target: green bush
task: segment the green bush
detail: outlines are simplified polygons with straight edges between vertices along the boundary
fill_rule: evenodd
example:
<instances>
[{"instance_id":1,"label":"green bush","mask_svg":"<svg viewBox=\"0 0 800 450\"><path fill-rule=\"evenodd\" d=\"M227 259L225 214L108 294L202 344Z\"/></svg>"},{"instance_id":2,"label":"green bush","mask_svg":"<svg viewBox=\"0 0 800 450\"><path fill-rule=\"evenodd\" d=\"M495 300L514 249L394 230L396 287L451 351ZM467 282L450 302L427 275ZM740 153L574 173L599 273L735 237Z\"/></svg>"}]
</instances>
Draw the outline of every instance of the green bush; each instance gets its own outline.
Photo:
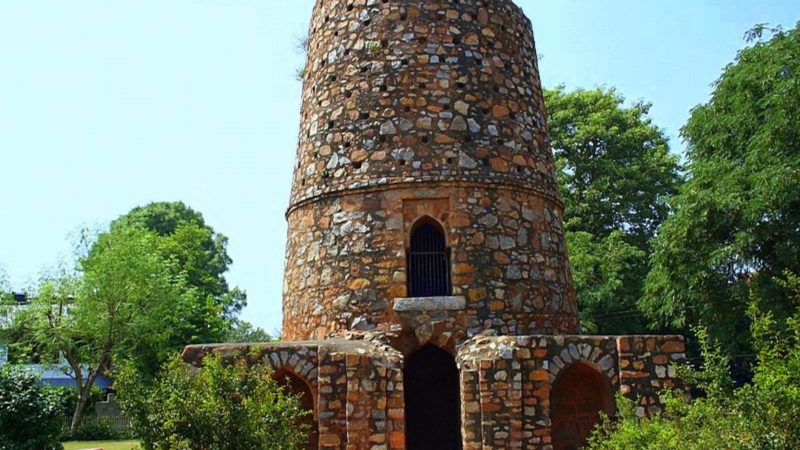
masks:
<instances>
[{"instance_id":1,"label":"green bush","mask_svg":"<svg viewBox=\"0 0 800 450\"><path fill-rule=\"evenodd\" d=\"M53 390L42 385L38 376L13 366L0 366L0 450L62 450L59 438L63 418L60 412L59 397Z\"/></svg>"},{"instance_id":2,"label":"green bush","mask_svg":"<svg viewBox=\"0 0 800 450\"><path fill-rule=\"evenodd\" d=\"M688 380L706 392L707 397L690 402L682 394L666 393L667 406L663 415L650 418L638 418L631 401L619 400L620 415L616 420L607 420L593 436L590 449L598 450L800 450L800 310L784 324L774 320L772 313L762 311L754 299L750 308L750 315L753 321L752 336L757 352L758 362L754 369L755 376L752 383L736 388L729 375L729 360L720 349L720 345L707 345L703 350L706 366L704 372L687 374ZM787 274L787 281L779 283L799 294L796 302L800 305L800 279ZM707 333L701 332L700 337L707 337Z\"/></svg>"},{"instance_id":3,"label":"green bush","mask_svg":"<svg viewBox=\"0 0 800 450\"><path fill-rule=\"evenodd\" d=\"M89 420L80 426L78 428L75 434L67 440L88 441L102 441L119 439L123 437L108 421L101 419Z\"/></svg>"},{"instance_id":4,"label":"green bush","mask_svg":"<svg viewBox=\"0 0 800 450\"><path fill-rule=\"evenodd\" d=\"M134 432L142 438L142 445L145 450L238 450L242 449L293 450L302 448L306 440L306 433L300 422L308 412L303 411L297 398L286 395L273 379L269 370L263 364L250 367L243 361L225 365L218 357L207 357L201 369L189 367L177 355L163 367L161 373L151 385L145 385L133 365L124 366L115 377L119 400L124 412L131 419Z\"/></svg>"}]
</instances>

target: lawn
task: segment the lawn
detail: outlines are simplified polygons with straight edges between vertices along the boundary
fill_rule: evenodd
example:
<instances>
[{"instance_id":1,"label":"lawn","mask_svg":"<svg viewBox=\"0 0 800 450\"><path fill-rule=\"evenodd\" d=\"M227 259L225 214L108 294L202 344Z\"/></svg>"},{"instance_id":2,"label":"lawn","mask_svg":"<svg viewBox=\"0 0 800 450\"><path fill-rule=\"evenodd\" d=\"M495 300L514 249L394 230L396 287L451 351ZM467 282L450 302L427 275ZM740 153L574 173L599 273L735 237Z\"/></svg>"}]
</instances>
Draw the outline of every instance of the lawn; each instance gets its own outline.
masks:
<instances>
[{"instance_id":1,"label":"lawn","mask_svg":"<svg viewBox=\"0 0 800 450\"><path fill-rule=\"evenodd\" d=\"M130 450L138 448L138 441L75 441L71 442L63 442L64 450L102 449L105 450Z\"/></svg>"}]
</instances>

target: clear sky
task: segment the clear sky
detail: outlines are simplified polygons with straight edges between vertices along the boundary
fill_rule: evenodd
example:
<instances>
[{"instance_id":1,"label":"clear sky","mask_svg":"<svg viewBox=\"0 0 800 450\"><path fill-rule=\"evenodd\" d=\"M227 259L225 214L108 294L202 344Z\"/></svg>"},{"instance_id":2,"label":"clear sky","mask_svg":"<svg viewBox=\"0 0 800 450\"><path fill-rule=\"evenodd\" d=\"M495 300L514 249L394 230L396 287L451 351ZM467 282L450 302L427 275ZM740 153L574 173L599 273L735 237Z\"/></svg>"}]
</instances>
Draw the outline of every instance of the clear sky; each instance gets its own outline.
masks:
<instances>
[{"instance_id":1,"label":"clear sky","mask_svg":"<svg viewBox=\"0 0 800 450\"><path fill-rule=\"evenodd\" d=\"M154 201L182 200L203 213L208 223L230 238L229 252L235 261L228 280L248 291L251 302L243 317L272 332L280 328L285 223L298 123L301 86L293 74L304 60L294 49L308 22L313 0L0 0L0 261L18 290L30 285L40 271L69 250L68 235L84 225L102 226L138 205ZM753 24L764 22L792 27L800 18L800 0L673 0L667 1L517 0L533 21L545 87L563 83L572 87L614 86L628 98L652 101L652 118L671 135L674 152L683 150L677 133L692 107L707 100L711 84L744 44L741 37Z\"/></svg>"}]
</instances>

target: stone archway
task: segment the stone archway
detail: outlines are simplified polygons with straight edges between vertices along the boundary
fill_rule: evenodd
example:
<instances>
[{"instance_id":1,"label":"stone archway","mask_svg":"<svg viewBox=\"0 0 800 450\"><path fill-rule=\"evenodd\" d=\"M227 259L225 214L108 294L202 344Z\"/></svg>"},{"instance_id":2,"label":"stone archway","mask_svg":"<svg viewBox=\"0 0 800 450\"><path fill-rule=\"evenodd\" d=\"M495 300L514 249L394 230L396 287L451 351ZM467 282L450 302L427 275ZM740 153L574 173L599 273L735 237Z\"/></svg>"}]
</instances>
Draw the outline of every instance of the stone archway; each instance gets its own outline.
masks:
<instances>
[{"instance_id":1,"label":"stone archway","mask_svg":"<svg viewBox=\"0 0 800 450\"><path fill-rule=\"evenodd\" d=\"M611 390L604 374L587 363L579 360L563 370L551 389L551 401L552 439L554 450L577 450L583 446L599 419L600 411L610 414L613 410L613 400Z\"/></svg>"},{"instance_id":2,"label":"stone archway","mask_svg":"<svg viewBox=\"0 0 800 450\"><path fill-rule=\"evenodd\" d=\"M407 360L404 371L404 379L407 449L412 450L462 450L460 411L460 381L458 369L452 355L434 345L427 345L413 353Z\"/></svg>"},{"instance_id":3,"label":"stone archway","mask_svg":"<svg viewBox=\"0 0 800 450\"><path fill-rule=\"evenodd\" d=\"M274 378L279 385L284 388L287 393L295 396L299 399L302 409L311 412L302 419L302 424L307 427L308 439L306 450L317 450L319 447L319 427L316 415L315 398L308 383L290 371L282 370L275 374Z\"/></svg>"}]
</instances>

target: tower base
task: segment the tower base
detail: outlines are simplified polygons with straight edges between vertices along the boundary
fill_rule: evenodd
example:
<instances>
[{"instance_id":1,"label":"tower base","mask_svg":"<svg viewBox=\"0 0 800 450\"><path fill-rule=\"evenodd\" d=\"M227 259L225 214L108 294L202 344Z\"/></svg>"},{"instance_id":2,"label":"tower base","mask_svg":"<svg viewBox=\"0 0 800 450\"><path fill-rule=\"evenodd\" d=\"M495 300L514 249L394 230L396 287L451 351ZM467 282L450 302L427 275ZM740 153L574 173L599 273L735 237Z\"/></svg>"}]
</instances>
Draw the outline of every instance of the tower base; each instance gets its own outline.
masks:
<instances>
[{"instance_id":1,"label":"tower base","mask_svg":"<svg viewBox=\"0 0 800 450\"><path fill-rule=\"evenodd\" d=\"M640 417L659 413L663 407L659 394L666 388L681 388L673 367L685 362L685 342L682 336L477 336L449 349L434 337L429 343L405 355L391 346L387 335L365 333L322 341L230 345L189 346L183 352L184 361L199 366L206 354L219 354L226 360L245 358L252 364L263 363L273 368L277 378L305 400L313 409L309 449L412 449L437 448L465 449L504 448L554 450L580 448L602 412L610 414L614 412L614 396L618 393L635 401ZM458 372L452 381L457 391L447 389L448 358ZM448 408L448 392L458 392L455 408ZM414 359L425 352L421 370L411 368ZM461 425L448 432L448 419L453 419ZM294 382L280 380L291 377Z\"/></svg>"}]
</instances>

